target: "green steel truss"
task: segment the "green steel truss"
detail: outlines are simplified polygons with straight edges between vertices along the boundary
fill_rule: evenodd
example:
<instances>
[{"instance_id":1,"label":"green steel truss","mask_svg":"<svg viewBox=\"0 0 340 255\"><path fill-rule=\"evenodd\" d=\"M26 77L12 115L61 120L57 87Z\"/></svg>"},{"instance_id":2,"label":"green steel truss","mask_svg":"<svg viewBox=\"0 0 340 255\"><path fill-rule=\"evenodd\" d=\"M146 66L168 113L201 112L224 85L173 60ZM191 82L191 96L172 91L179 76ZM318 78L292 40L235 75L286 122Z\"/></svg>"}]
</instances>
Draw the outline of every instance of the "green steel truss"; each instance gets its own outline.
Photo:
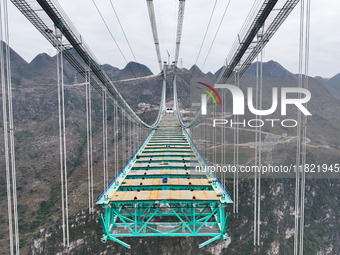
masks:
<instances>
[{"instance_id":1,"label":"green steel truss","mask_svg":"<svg viewBox=\"0 0 340 255\"><path fill-rule=\"evenodd\" d=\"M205 236L210 238L199 246L202 247L218 239L228 240L227 229L229 218L226 208L232 201L229 193L214 173L196 172L194 165L207 166L206 162L195 146L186 130L177 125L166 126L166 124L153 130L148 137L102 193L98 197L97 204L104 208L104 216L100 215L100 221L104 232L101 242L112 240L130 249L130 245L120 240L119 237L184 236ZM168 123L175 121L179 124L178 120L163 115L162 121ZM178 196L165 197L160 194L173 191L178 192ZM169 178L169 183L162 183L163 178ZM206 198L194 196L196 191L198 196L205 194ZM126 193L133 194L126 197Z\"/></svg>"},{"instance_id":2,"label":"green steel truss","mask_svg":"<svg viewBox=\"0 0 340 255\"><path fill-rule=\"evenodd\" d=\"M217 239L222 238L228 241L228 235L226 234L229 218L229 214L225 214L226 208L226 203L203 201L205 202L191 201L168 201L164 202L156 201L148 201L146 202L133 202L129 203L123 202L117 202L108 204L105 208L105 217L100 215L100 220L104 233L101 241L113 240L130 249L130 245L118 239L120 237L138 237L165 236L169 237L174 236L206 236L211 238L199 246L202 247Z\"/></svg>"}]
</instances>

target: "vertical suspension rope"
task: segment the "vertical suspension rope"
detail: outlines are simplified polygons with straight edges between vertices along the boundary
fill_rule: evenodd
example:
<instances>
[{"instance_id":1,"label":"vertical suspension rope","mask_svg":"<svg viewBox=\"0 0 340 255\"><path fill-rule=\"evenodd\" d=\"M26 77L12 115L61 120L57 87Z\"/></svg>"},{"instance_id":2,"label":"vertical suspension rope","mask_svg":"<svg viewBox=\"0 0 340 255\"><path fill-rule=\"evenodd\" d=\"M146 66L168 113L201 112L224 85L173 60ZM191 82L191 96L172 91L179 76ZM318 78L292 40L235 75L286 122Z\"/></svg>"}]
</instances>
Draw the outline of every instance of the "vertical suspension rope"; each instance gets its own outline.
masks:
<instances>
[{"instance_id":1,"label":"vertical suspension rope","mask_svg":"<svg viewBox=\"0 0 340 255\"><path fill-rule=\"evenodd\" d=\"M133 145L134 149L132 150L134 151L136 150L137 142L137 135L136 128L136 124L135 122L131 123L133 124Z\"/></svg>"},{"instance_id":2,"label":"vertical suspension rope","mask_svg":"<svg viewBox=\"0 0 340 255\"><path fill-rule=\"evenodd\" d=\"M118 120L119 122L118 116L118 112L117 101L115 101L114 104L114 154L115 164L114 171L114 175L115 177L118 173L118 164L119 166L118 157L118 147L119 137Z\"/></svg>"},{"instance_id":3,"label":"vertical suspension rope","mask_svg":"<svg viewBox=\"0 0 340 255\"><path fill-rule=\"evenodd\" d=\"M140 142L139 135L139 125L136 124L136 151L140 143L138 142Z\"/></svg>"},{"instance_id":4,"label":"vertical suspension rope","mask_svg":"<svg viewBox=\"0 0 340 255\"><path fill-rule=\"evenodd\" d=\"M226 137L226 130L224 126L223 131L223 144L224 142L223 149L223 164L225 165L227 164L226 153L227 149L225 148L225 144L227 144ZM225 103L226 101L226 94L224 88L222 91L222 101L224 104L222 110L223 110L223 114L222 118L225 118L226 108L225 109L226 105ZM223 172L223 186L226 187L226 172Z\"/></svg>"},{"instance_id":5,"label":"vertical suspension rope","mask_svg":"<svg viewBox=\"0 0 340 255\"><path fill-rule=\"evenodd\" d=\"M129 158L130 158L133 152L133 132L132 128L133 128L132 124L132 120L129 116L129 145L130 151L128 157Z\"/></svg>"},{"instance_id":6,"label":"vertical suspension rope","mask_svg":"<svg viewBox=\"0 0 340 255\"><path fill-rule=\"evenodd\" d=\"M295 199L295 213L294 236L294 255L297 255L299 251L299 226L300 206L299 202L300 196L300 170L301 139L301 111L298 110L297 117L297 138L296 161L296 176ZM299 50L299 70L298 87L302 88L303 77L302 79L303 53L303 37L304 17L303 19L304 13L304 5L305 1L303 0L301 1L300 18L300 27ZM301 97L299 93L299 98Z\"/></svg>"},{"instance_id":7,"label":"vertical suspension rope","mask_svg":"<svg viewBox=\"0 0 340 255\"><path fill-rule=\"evenodd\" d=\"M308 85L309 80L308 76L309 72L309 48L310 28L311 2L310 0L307 0L306 11L306 15L305 38L305 63L304 88L309 89L309 83ZM301 194L301 211L300 232L301 230L300 237L300 254L303 255L304 245L304 241L303 243L304 235L304 214L305 202L304 204L305 198L305 169L303 169L302 173ZM303 131L302 138L302 159L301 161L303 168L305 168L306 163L307 150L306 146L307 140L307 116L304 114L302 122ZM307 102L306 105L307 107Z\"/></svg>"},{"instance_id":8,"label":"vertical suspension rope","mask_svg":"<svg viewBox=\"0 0 340 255\"><path fill-rule=\"evenodd\" d=\"M121 126L122 124L122 130L121 135L122 133L122 162L124 166L125 162L125 131L124 129L125 125L125 121L124 110L122 110L121 113L122 117L122 121Z\"/></svg>"},{"instance_id":9,"label":"vertical suspension rope","mask_svg":"<svg viewBox=\"0 0 340 255\"><path fill-rule=\"evenodd\" d=\"M65 100L63 70L63 54L62 35L56 27L56 35L58 39L59 44L57 48L57 71L58 79L57 77L58 85L58 103L59 125L59 131L60 153L61 176L62 202L62 218L63 222L62 226L63 230L63 245L67 247L69 246L69 226L68 217L69 219L68 210L68 196L67 173L67 163L66 140L66 128L65 105Z\"/></svg>"},{"instance_id":10,"label":"vertical suspension rope","mask_svg":"<svg viewBox=\"0 0 340 255\"><path fill-rule=\"evenodd\" d=\"M260 219L261 203L261 173L259 173L258 176L258 196L257 201L258 205L257 210L257 245L260 246L260 227L261 223ZM261 50L260 57L259 79L259 109L262 110L262 102L263 74L263 50ZM262 162L262 128L261 125L258 129L259 133L258 134L258 142L259 146L258 151L258 165L261 166ZM262 117L260 114L259 118L261 121Z\"/></svg>"},{"instance_id":11,"label":"vertical suspension rope","mask_svg":"<svg viewBox=\"0 0 340 255\"><path fill-rule=\"evenodd\" d=\"M124 151L124 116L123 109L121 109L121 139L122 147L121 154L122 164L123 166L125 162L124 159L124 154L125 156Z\"/></svg>"},{"instance_id":12,"label":"vertical suspension rope","mask_svg":"<svg viewBox=\"0 0 340 255\"><path fill-rule=\"evenodd\" d=\"M135 139L136 134L135 131L135 122L132 121L132 118L131 120L131 124L132 140L131 142L132 146L132 154L134 153L135 149L136 142Z\"/></svg>"},{"instance_id":13,"label":"vertical suspension rope","mask_svg":"<svg viewBox=\"0 0 340 255\"><path fill-rule=\"evenodd\" d=\"M207 145L208 147L207 139L206 129L207 131L206 123L206 119L204 116L204 132L203 130L204 134L204 146L205 144L204 149L204 156L206 160L207 158Z\"/></svg>"},{"instance_id":14,"label":"vertical suspension rope","mask_svg":"<svg viewBox=\"0 0 340 255\"><path fill-rule=\"evenodd\" d=\"M132 120L130 117L130 133L131 131L130 136L130 141L131 151L129 155L131 158L132 153L133 155L134 149L134 129Z\"/></svg>"},{"instance_id":15,"label":"vertical suspension rope","mask_svg":"<svg viewBox=\"0 0 340 255\"><path fill-rule=\"evenodd\" d=\"M62 102L62 114L63 134L63 143L64 163L64 171L65 191L65 211L66 233L66 237L67 247L69 247L69 222L68 217L69 219L68 200L68 191L67 170L67 161L66 140L66 127L65 106L65 91L64 82L63 69L64 71L63 64L63 51L61 51L61 59L60 63L61 71L61 88L62 98L61 96Z\"/></svg>"},{"instance_id":16,"label":"vertical suspension rope","mask_svg":"<svg viewBox=\"0 0 340 255\"><path fill-rule=\"evenodd\" d=\"M106 181L107 181L106 185L108 188L109 178L109 168L108 151L108 131L107 118L108 120L107 113L107 91L105 88L105 138L106 154L106 171Z\"/></svg>"},{"instance_id":17,"label":"vertical suspension rope","mask_svg":"<svg viewBox=\"0 0 340 255\"><path fill-rule=\"evenodd\" d=\"M304 222L305 178L306 151L307 129L307 115L302 116L301 111L298 111L297 123L298 121L297 130L297 140L296 163L296 176L295 199L295 218L294 249L294 255L303 254ZM310 24L310 0L301 0L300 21L300 28L299 51L299 72L298 87L308 89L308 79L309 57L309 46ZM299 98L301 98L301 94L299 94Z\"/></svg>"},{"instance_id":18,"label":"vertical suspension rope","mask_svg":"<svg viewBox=\"0 0 340 255\"><path fill-rule=\"evenodd\" d=\"M254 238L253 245L256 246L257 242L257 194L257 171L254 171ZM256 93L256 97L255 101L256 109L258 109L259 85L259 76L259 58L257 54L256 69L256 90L255 88ZM257 125L255 128L255 152L254 165L258 167L258 139L259 129ZM256 118L258 118L258 115L256 115Z\"/></svg>"},{"instance_id":19,"label":"vertical suspension rope","mask_svg":"<svg viewBox=\"0 0 340 255\"><path fill-rule=\"evenodd\" d=\"M126 118L127 124L127 150L126 161L128 161L129 157L131 154L131 138L130 134L131 136L130 125L130 119L128 114Z\"/></svg>"},{"instance_id":20,"label":"vertical suspension rope","mask_svg":"<svg viewBox=\"0 0 340 255\"><path fill-rule=\"evenodd\" d=\"M17 197L16 174L15 150L14 137L14 123L13 119L12 90L11 75L10 56L9 41L8 20L7 1L4 1L5 7L5 22L6 46L6 50L7 76L8 90L7 88L8 96L8 109L10 138L11 162L12 178L13 200L14 221L15 245L16 249L16 253L19 254L19 235L18 222L17 201Z\"/></svg>"},{"instance_id":21,"label":"vertical suspension rope","mask_svg":"<svg viewBox=\"0 0 340 255\"><path fill-rule=\"evenodd\" d=\"M104 184L104 189L105 191L108 185L108 155L107 136L107 91L105 88L102 92L102 112L103 118L102 116L103 126L103 169L104 178L103 186Z\"/></svg>"},{"instance_id":22,"label":"vertical suspension rope","mask_svg":"<svg viewBox=\"0 0 340 255\"><path fill-rule=\"evenodd\" d=\"M60 52L62 47L58 44L57 51L57 73L58 93L58 109L59 129L59 142L60 162L61 182L61 187L62 207L62 224L63 242L63 246L66 246L66 242L65 221L65 212L64 191L64 184L63 163L63 143L62 124L61 103L61 96L60 92L61 88L60 75L60 63L61 53L58 53ZM57 33L58 29L56 27L56 35ZM61 42L61 37L60 40Z\"/></svg>"},{"instance_id":23,"label":"vertical suspension rope","mask_svg":"<svg viewBox=\"0 0 340 255\"><path fill-rule=\"evenodd\" d=\"M141 145L142 141L142 134L141 133L142 129L140 125L138 125L138 140L139 138L138 143L138 147Z\"/></svg>"},{"instance_id":24,"label":"vertical suspension rope","mask_svg":"<svg viewBox=\"0 0 340 255\"><path fill-rule=\"evenodd\" d=\"M126 161L125 157L126 155L126 144L125 123L125 112L126 111L122 110L122 138L122 159L124 164Z\"/></svg>"},{"instance_id":25,"label":"vertical suspension rope","mask_svg":"<svg viewBox=\"0 0 340 255\"><path fill-rule=\"evenodd\" d=\"M89 103L89 87L91 86L90 83L90 70L88 66L85 71L85 75L86 81L85 87L86 91L85 90L86 104L86 115L87 135L87 156L88 176L88 194L89 210L89 214L91 214L91 207L92 209L91 202L91 172L90 145L90 119L89 114L90 110Z\"/></svg>"},{"instance_id":26,"label":"vertical suspension rope","mask_svg":"<svg viewBox=\"0 0 340 255\"><path fill-rule=\"evenodd\" d=\"M136 151L139 146L139 131L138 133L139 129L139 126L136 122L135 126L136 134L136 147L135 149Z\"/></svg>"},{"instance_id":27,"label":"vertical suspension rope","mask_svg":"<svg viewBox=\"0 0 340 255\"><path fill-rule=\"evenodd\" d=\"M14 242L15 244L15 253L19 255L19 237L18 220L17 209L16 176L15 154L14 135L13 109L12 102L12 94L11 71L10 59L9 40L8 15L7 1L5 0L0 2L0 48L1 52L0 56L2 97L3 109L3 122L4 132L5 154L6 175L7 193L8 213L8 217L10 244L10 255L14 254ZM4 59L3 48L3 44L5 44L5 53L6 59ZM13 240L13 220L14 222L14 234L15 240ZM6 40L2 40L4 36ZM6 91L6 86L7 88L7 94Z\"/></svg>"},{"instance_id":28,"label":"vertical suspension rope","mask_svg":"<svg viewBox=\"0 0 340 255\"><path fill-rule=\"evenodd\" d=\"M124 112L124 128L125 144L125 157L124 155L125 159L124 161L126 164L128 157L128 151L129 150L128 146L129 148L128 143L128 134L127 136L128 130L128 123L126 112Z\"/></svg>"},{"instance_id":29,"label":"vertical suspension rope","mask_svg":"<svg viewBox=\"0 0 340 255\"><path fill-rule=\"evenodd\" d=\"M136 142L135 145L136 143L135 152L137 150L138 146L139 138L138 134L138 130L139 126L138 127L137 123L135 123L135 128L136 136L135 134L136 138Z\"/></svg>"},{"instance_id":30,"label":"vertical suspension rope","mask_svg":"<svg viewBox=\"0 0 340 255\"><path fill-rule=\"evenodd\" d=\"M223 169L223 166L225 166L225 157L225 129L223 125L221 125L221 147L222 145L221 152L221 169ZM223 171L222 171L221 176L221 180L224 187L225 172ZM221 109L221 115L222 113L221 119L224 119L224 108L222 104ZM223 104L225 102L224 97L224 89L222 89L222 100Z\"/></svg>"},{"instance_id":31,"label":"vertical suspension rope","mask_svg":"<svg viewBox=\"0 0 340 255\"><path fill-rule=\"evenodd\" d=\"M233 212L235 215L236 211L236 173L238 170L236 164L236 129L234 126L233 131L233 165L236 166L236 170L233 174L233 208ZM236 115L233 115L233 121L235 124L236 120ZM237 83L237 79L235 75L235 86Z\"/></svg>"},{"instance_id":32,"label":"vertical suspension rope","mask_svg":"<svg viewBox=\"0 0 340 255\"><path fill-rule=\"evenodd\" d=\"M102 94L102 135L103 153L103 184L104 188L102 189L106 190L106 159L105 142L105 101L105 93L103 89Z\"/></svg>"},{"instance_id":33,"label":"vertical suspension rope","mask_svg":"<svg viewBox=\"0 0 340 255\"><path fill-rule=\"evenodd\" d=\"M131 122L132 130L132 144L133 152L134 152L136 147L134 146L136 146L136 142L135 137L136 136L135 131L135 123L133 122Z\"/></svg>"},{"instance_id":34,"label":"vertical suspension rope","mask_svg":"<svg viewBox=\"0 0 340 255\"><path fill-rule=\"evenodd\" d=\"M140 127L136 122L136 150L139 148L140 144L140 135L139 130L140 132Z\"/></svg>"},{"instance_id":35,"label":"vertical suspension rope","mask_svg":"<svg viewBox=\"0 0 340 255\"><path fill-rule=\"evenodd\" d=\"M213 128L213 164L215 165L217 164L216 145L216 128L217 127ZM216 107L214 107L214 112L213 114L215 120L216 118Z\"/></svg>"},{"instance_id":36,"label":"vertical suspension rope","mask_svg":"<svg viewBox=\"0 0 340 255\"><path fill-rule=\"evenodd\" d=\"M131 136L130 134L131 140L131 154L128 156L131 156L134 152L135 146L135 142L134 137L135 139L134 126L134 121L133 123L132 119L130 119L131 131Z\"/></svg>"},{"instance_id":37,"label":"vertical suspension rope","mask_svg":"<svg viewBox=\"0 0 340 255\"><path fill-rule=\"evenodd\" d=\"M93 163L93 143L92 124L92 99L91 92L92 88L89 83L88 89L89 103L89 121L90 147L90 187L91 195L90 193L91 199L91 214L95 213L94 212L94 188Z\"/></svg>"},{"instance_id":38,"label":"vertical suspension rope","mask_svg":"<svg viewBox=\"0 0 340 255\"><path fill-rule=\"evenodd\" d=\"M10 247L10 251L11 255L15 254L14 253L13 242L13 220L12 203L11 184L10 161L9 157L10 157L9 151L8 132L7 108L6 87L6 82L4 64L4 58L3 54L0 55L1 61L0 59L1 75L2 95L3 117L4 142L5 148L5 157L6 173L7 195L8 209L9 229ZM1 52L3 52L2 33L2 17L1 18L0 34L1 38L0 47ZM2 15L2 9L0 14Z\"/></svg>"},{"instance_id":39,"label":"vertical suspension rope","mask_svg":"<svg viewBox=\"0 0 340 255\"><path fill-rule=\"evenodd\" d=\"M131 148L129 156L131 157L132 153L133 155L134 147L134 124L133 126L134 122L133 124L132 119L130 119L130 148Z\"/></svg>"},{"instance_id":40,"label":"vertical suspension rope","mask_svg":"<svg viewBox=\"0 0 340 255\"><path fill-rule=\"evenodd\" d=\"M126 133L125 131L126 135L126 159L125 161L127 162L129 157L130 151L130 132L129 117L130 116L126 115Z\"/></svg>"},{"instance_id":41,"label":"vertical suspension rope","mask_svg":"<svg viewBox=\"0 0 340 255\"><path fill-rule=\"evenodd\" d=\"M236 170L237 168L236 177L236 212L238 215L239 209L239 172L239 134L239 115L236 115L237 126L236 127ZM240 87L239 80L240 76L238 70L236 74L237 83L237 87Z\"/></svg>"}]
</instances>

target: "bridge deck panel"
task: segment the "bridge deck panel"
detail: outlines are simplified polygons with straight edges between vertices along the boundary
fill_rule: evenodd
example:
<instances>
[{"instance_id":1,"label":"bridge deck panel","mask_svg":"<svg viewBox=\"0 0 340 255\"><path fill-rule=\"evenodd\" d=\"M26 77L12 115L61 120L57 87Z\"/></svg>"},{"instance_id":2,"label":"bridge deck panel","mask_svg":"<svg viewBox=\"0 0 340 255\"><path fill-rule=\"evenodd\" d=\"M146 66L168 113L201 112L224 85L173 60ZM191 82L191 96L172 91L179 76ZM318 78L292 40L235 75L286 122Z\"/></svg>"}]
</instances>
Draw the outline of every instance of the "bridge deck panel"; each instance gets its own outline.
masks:
<instances>
[{"instance_id":1,"label":"bridge deck panel","mask_svg":"<svg viewBox=\"0 0 340 255\"><path fill-rule=\"evenodd\" d=\"M184 131L176 121L172 126L167 122L162 121L158 128L157 128L139 154L124 179L120 184L121 188L117 188L114 193L108 197L108 201L112 202L122 202L146 200L183 200L192 201L197 200L216 201L220 199L215 186L205 173L196 171L196 166L200 166L199 161L194 152Z\"/></svg>"},{"instance_id":2,"label":"bridge deck panel","mask_svg":"<svg viewBox=\"0 0 340 255\"><path fill-rule=\"evenodd\" d=\"M201 191L193 190L195 191L183 190L143 190L141 191L118 191L111 197L110 201L123 201L146 200L206 200L212 201L215 200L220 200L215 191Z\"/></svg>"},{"instance_id":3,"label":"bridge deck panel","mask_svg":"<svg viewBox=\"0 0 340 255\"><path fill-rule=\"evenodd\" d=\"M142 186L148 185L148 186L153 185L161 186L164 185L184 185L193 186L197 185L204 186L210 186L210 184L207 179L199 179L189 178L191 179L183 178L168 178L167 182L165 183L162 182L162 178L152 178L148 179L126 179L123 184L120 185L123 186L141 186L140 184L142 183Z\"/></svg>"}]
</instances>

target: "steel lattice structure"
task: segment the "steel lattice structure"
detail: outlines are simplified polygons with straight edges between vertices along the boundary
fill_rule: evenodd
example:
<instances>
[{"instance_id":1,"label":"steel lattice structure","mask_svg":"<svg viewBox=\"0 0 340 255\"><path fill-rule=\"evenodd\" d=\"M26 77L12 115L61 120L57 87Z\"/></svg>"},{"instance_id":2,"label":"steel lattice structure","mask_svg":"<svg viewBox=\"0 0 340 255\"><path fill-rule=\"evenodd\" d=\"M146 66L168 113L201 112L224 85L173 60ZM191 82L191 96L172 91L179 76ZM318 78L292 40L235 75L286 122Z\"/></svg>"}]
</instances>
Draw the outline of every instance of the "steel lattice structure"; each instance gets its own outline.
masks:
<instances>
[{"instance_id":1,"label":"steel lattice structure","mask_svg":"<svg viewBox=\"0 0 340 255\"><path fill-rule=\"evenodd\" d=\"M180 48L181 40L183 25L184 14L185 4L185 0L179 0L178 18L177 23L176 43L175 58L175 65L177 65L178 61Z\"/></svg>"},{"instance_id":2,"label":"steel lattice structure","mask_svg":"<svg viewBox=\"0 0 340 255\"><path fill-rule=\"evenodd\" d=\"M105 210L105 215L99 217L104 233L102 241L113 240L129 248L131 247L117 238L120 237L173 236L206 236L212 238L200 245L202 247L219 238L228 239L226 232L230 215L226 213L227 204L232 203L231 197L218 178L215 173L197 171L197 167L204 169L207 164L195 146L187 132L182 129L175 114L170 116L163 116L158 128L153 130L149 136L103 192L99 195L97 204L102 206Z\"/></svg>"},{"instance_id":3,"label":"steel lattice structure","mask_svg":"<svg viewBox=\"0 0 340 255\"><path fill-rule=\"evenodd\" d=\"M163 70L162 66L162 62L160 50L159 41L158 37L156 21L154 9L153 0L147 0L147 4L149 16L154 42L155 47L160 70L162 71Z\"/></svg>"}]
</instances>

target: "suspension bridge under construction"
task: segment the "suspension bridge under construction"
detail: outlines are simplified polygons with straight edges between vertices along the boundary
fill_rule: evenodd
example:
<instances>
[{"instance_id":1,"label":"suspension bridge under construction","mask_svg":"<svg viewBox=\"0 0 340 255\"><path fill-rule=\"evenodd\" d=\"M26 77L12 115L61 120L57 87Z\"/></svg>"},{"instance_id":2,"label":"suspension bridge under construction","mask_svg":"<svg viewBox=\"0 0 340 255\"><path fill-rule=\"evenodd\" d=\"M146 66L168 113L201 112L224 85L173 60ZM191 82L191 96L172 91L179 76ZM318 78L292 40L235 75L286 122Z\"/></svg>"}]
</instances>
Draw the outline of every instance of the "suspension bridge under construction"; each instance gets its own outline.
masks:
<instances>
[{"instance_id":1,"label":"suspension bridge under construction","mask_svg":"<svg viewBox=\"0 0 340 255\"><path fill-rule=\"evenodd\" d=\"M10 0L18 9L57 50L58 103L59 121L60 165L62 204L62 214L63 246L69 246L69 225L67 173L67 144L65 122L65 101L63 75L63 63L64 57L85 80L86 94L86 105L89 213L94 214L94 204L102 207L102 213L99 217L103 232L101 242L114 241L128 248L131 246L123 241L119 237L182 236L204 236L209 238L199 246L204 246L218 239L228 240L228 224L232 207L234 213L238 213L238 174L234 175L233 196L228 192L224 175L218 176L213 172L197 171L209 165L195 145L190 135L190 128L198 126L204 118L199 110L189 124L182 119L177 92L177 73L185 6L185 0L179 0L175 53L172 67L175 73L173 84L173 104L170 110L166 108L167 98L166 91L167 85L166 68L170 63L163 64L158 36L155 11L152 0L146 0L157 59L163 80L161 100L157 117L152 125L145 123L128 104L120 93L58 2L54 0L38 0L34 1ZM256 0L231 50L215 84L234 84L239 87L239 79L253 61L257 60L257 78L259 82L256 92L257 110L262 108L262 50L299 2L298 0ZM9 123L9 128L4 128L7 158L6 168L9 203L9 223L11 254L19 253L19 238L15 181L15 156L14 151L11 94L6 92L6 85L11 90L8 53L6 58L1 56L3 98L4 106L9 104L8 109L4 107L4 123ZM121 170L115 163L115 177L109 182L108 173L107 136L107 103L114 105L115 127L117 133L124 137L134 130L147 130L148 134L139 146L129 149L130 154ZM93 182L91 94L92 87L103 96L103 125L104 189L94 203ZM297 172L295 223L294 254L303 254L304 175ZM260 246L260 225L261 177L255 173L254 216L254 245ZM309 38L309 0L302 0L301 25L302 36L300 44L302 50ZM301 142L304 138L306 120L300 115L298 122L304 123L298 127L298 137L297 166L305 161L305 144ZM8 32L7 1L1 0L2 8L2 26L1 37L8 45L9 41L6 34ZM256 130L256 164L261 165L261 129ZM234 128L234 141L235 153L238 153L238 128ZM301 53L299 60L301 64L308 59L308 50ZM127 129L118 127L119 120L129 122ZM303 69L300 69L300 86L307 86L302 75ZM130 136L129 146L137 143ZM118 148L117 142L115 158L118 162ZM230 1L226 1L227 9Z\"/></svg>"}]
</instances>

